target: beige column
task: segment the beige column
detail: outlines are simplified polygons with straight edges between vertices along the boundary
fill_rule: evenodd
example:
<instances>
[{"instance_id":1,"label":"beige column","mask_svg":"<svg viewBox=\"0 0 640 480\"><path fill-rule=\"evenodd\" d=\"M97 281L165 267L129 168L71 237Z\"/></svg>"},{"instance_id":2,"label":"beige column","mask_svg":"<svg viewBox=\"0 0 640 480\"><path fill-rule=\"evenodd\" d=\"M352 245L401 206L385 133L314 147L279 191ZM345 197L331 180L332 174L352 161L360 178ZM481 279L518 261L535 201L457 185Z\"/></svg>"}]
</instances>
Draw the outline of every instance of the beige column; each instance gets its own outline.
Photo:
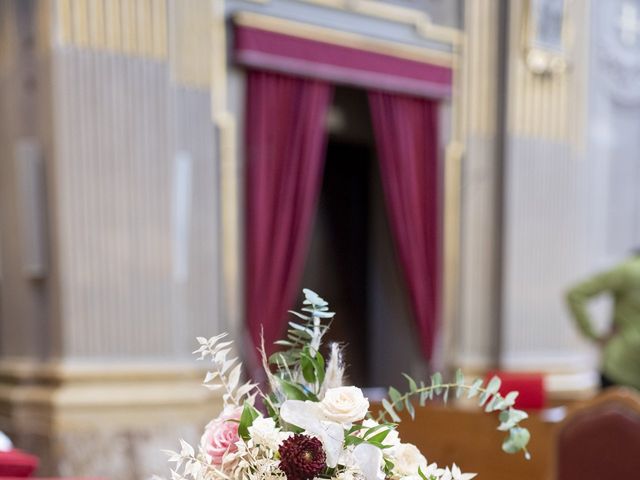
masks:
<instances>
[{"instance_id":1,"label":"beige column","mask_svg":"<svg viewBox=\"0 0 640 480\"><path fill-rule=\"evenodd\" d=\"M16 0L0 4L2 22L0 54L0 96L9 100L0 120L0 211L1 253L0 428L13 436L18 445L42 457L42 476L96 476L129 480L147 478L153 473L166 473L166 459L160 450L175 447L179 436L196 442L206 421L215 414L220 402L200 385L204 366L191 360L195 335L210 336L228 327L220 313L219 272L219 211L218 144L211 108L210 67L201 68L212 52L211 2L186 3L166 0L97 2L78 1L24 2Z\"/></svg>"}]
</instances>

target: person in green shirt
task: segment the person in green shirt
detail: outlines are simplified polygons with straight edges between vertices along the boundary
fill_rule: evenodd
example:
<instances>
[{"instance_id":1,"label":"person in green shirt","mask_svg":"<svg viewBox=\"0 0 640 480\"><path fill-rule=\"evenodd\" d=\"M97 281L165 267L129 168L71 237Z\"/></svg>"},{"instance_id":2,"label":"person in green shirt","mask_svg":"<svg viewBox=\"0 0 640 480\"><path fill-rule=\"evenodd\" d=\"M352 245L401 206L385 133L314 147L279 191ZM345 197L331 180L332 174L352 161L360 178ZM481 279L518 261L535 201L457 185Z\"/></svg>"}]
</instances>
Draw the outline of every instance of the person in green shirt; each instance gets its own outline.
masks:
<instances>
[{"instance_id":1,"label":"person in green shirt","mask_svg":"<svg viewBox=\"0 0 640 480\"><path fill-rule=\"evenodd\" d=\"M611 385L623 385L633 387L640 390L640 255L636 255L612 269L597 275L571 288L567 294L567 301L572 314L583 334L601 346L603 350L601 372L603 389ZM593 323L587 308L587 302L592 298L602 294L612 295L613 303L612 321L607 333L599 334L594 330Z\"/></svg>"}]
</instances>

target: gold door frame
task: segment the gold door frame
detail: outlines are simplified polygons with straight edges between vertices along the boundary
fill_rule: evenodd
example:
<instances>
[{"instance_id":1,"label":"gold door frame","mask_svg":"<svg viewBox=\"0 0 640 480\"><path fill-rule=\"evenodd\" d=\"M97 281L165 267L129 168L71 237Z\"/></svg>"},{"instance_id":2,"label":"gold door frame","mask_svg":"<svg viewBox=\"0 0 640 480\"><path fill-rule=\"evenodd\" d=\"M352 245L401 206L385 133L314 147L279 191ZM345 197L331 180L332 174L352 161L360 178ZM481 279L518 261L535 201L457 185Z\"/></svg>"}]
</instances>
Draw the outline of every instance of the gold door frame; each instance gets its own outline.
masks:
<instances>
[{"instance_id":1,"label":"gold door frame","mask_svg":"<svg viewBox=\"0 0 640 480\"><path fill-rule=\"evenodd\" d=\"M436 40L450 47L450 52L374 38L363 35L255 13L243 12L238 14L239 22L255 27L290 35L352 47L356 41L358 48L380 52L397 57L426 60L438 64L451 66L453 73L451 105L451 132L445 152L443 182L444 186L443 239L442 265L443 283L442 301L443 341L449 352L452 345L452 335L458 314L460 251L460 209L461 163L464 147L464 134L462 109L463 99L461 76L463 32L452 28L421 24L421 32L426 38L432 29ZM219 1L213 24L213 53L211 82L212 116L219 136L221 225L222 231L222 286L225 305L225 313L233 328L241 328L243 286L239 283L242 278L241 269L240 231L242 218L239 197L241 179L237 174L240 169L236 146L238 128L236 115L228 109L228 73L226 27L226 17L223 4ZM360 5L377 3L369 1Z\"/></svg>"}]
</instances>

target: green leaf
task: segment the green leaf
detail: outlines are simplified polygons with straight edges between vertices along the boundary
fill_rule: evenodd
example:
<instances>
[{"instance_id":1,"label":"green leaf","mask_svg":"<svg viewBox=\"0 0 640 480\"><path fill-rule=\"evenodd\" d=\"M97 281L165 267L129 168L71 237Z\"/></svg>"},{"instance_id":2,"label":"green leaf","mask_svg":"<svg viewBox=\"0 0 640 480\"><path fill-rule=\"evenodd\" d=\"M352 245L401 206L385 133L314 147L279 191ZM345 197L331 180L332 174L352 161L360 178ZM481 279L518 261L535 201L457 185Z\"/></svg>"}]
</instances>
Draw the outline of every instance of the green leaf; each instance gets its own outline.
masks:
<instances>
[{"instance_id":1,"label":"green leaf","mask_svg":"<svg viewBox=\"0 0 640 480\"><path fill-rule=\"evenodd\" d=\"M310 321L311 319L311 317L295 311L291 310L287 311L301 319L306 321Z\"/></svg>"},{"instance_id":2,"label":"green leaf","mask_svg":"<svg viewBox=\"0 0 640 480\"><path fill-rule=\"evenodd\" d=\"M368 443L376 443L381 444L385 440L388 435L390 430L388 429L384 429L372 436L365 436L365 438Z\"/></svg>"},{"instance_id":3,"label":"green leaf","mask_svg":"<svg viewBox=\"0 0 640 480\"><path fill-rule=\"evenodd\" d=\"M513 427L509 432L508 436L503 443L502 448L506 453L510 453L512 454L525 449L530 439L530 435L529 431L525 428L519 427Z\"/></svg>"},{"instance_id":4,"label":"green leaf","mask_svg":"<svg viewBox=\"0 0 640 480\"><path fill-rule=\"evenodd\" d=\"M518 391L511 391L506 395L504 399L505 401L505 406L509 407L514 405L519 393Z\"/></svg>"},{"instance_id":5,"label":"green leaf","mask_svg":"<svg viewBox=\"0 0 640 480\"><path fill-rule=\"evenodd\" d=\"M308 354L303 350L300 360L300 366L302 371L303 377L307 382L312 383L316 382L316 377L315 373L314 362Z\"/></svg>"},{"instance_id":6,"label":"green leaf","mask_svg":"<svg viewBox=\"0 0 640 480\"><path fill-rule=\"evenodd\" d=\"M317 351L315 358L314 366L317 380L321 385L324 381L325 375L325 364L324 357Z\"/></svg>"},{"instance_id":7,"label":"green leaf","mask_svg":"<svg viewBox=\"0 0 640 480\"><path fill-rule=\"evenodd\" d=\"M421 381L420 384L420 388L421 392L419 398L419 403L421 407L425 407L426 401L428 397L428 391L425 391L425 385L423 381Z\"/></svg>"},{"instance_id":8,"label":"green leaf","mask_svg":"<svg viewBox=\"0 0 640 480\"><path fill-rule=\"evenodd\" d=\"M457 369L455 377L455 382L457 386L455 394L456 398L460 398L461 395L463 390L464 382L464 376L461 369Z\"/></svg>"},{"instance_id":9,"label":"green leaf","mask_svg":"<svg viewBox=\"0 0 640 480\"><path fill-rule=\"evenodd\" d=\"M486 389L490 394L494 394L498 392L501 385L501 379L497 376L493 376L489 382Z\"/></svg>"},{"instance_id":10,"label":"green leaf","mask_svg":"<svg viewBox=\"0 0 640 480\"><path fill-rule=\"evenodd\" d=\"M467 398L470 399L476 396L479 390L483 383L483 379L476 379L470 388L468 393Z\"/></svg>"},{"instance_id":11,"label":"green leaf","mask_svg":"<svg viewBox=\"0 0 640 480\"><path fill-rule=\"evenodd\" d=\"M284 392L288 399L299 400L310 400L309 395L305 393L303 389L299 386L291 382L280 377L275 377L277 378L283 392Z\"/></svg>"},{"instance_id":12,"label":"green leaf","mask_svg":"<svg viewBox=\"0 0 640 480\"><path fill-rule=\"evenodd\" d=\"M387 399L383 399L382 402L383 407L390 416L394 422L400 422L401 420L397 413L395 411L393 407L389 402Z\"/></svg>"},{"instance_id":13,"label":"green leaf","mask_svg":"<svg viewBox=\"0 0 640 480\"><path fill-rule=\"evenodd\" d=\"M247 441L250 437L248 429L252 424L255 419L260 416L259 412L251 405L245 401L238 428L238 433L241 438Z\"/></svg>"},{"instance_id":14,"label":"green leaf","mask_svg":"<svg viewBox=\"0 0 640 480\"><path fill-rule=\"evenodd\" d=\"M449 391L449 387L448 386L444 388L443 402L446 404L448 400Z\"/></svg>"},{"instance_id":15,"label":"green leaf","mask_svg":"<svg viewBox=\"0 0 640 480\"><path fill-rule=\"evenodd\" d=\"M389 397L394 404L400 403L401 401L401 395L399 391L395 388L394 387L390 387L388 393Z\"/></svg>"},{"instance_id":16,"label":"green leaf","mask_svg":"<svg viewBox=\"0 0 640 480\"><path fill-rule=\"evenodd\" d=\"M411 393L412 393L416 392L417 388L417 385L414 379L409 376L408 374L404 373L401 374L407 379L407 380L409 384L409 388Z\"/></svg>"},{"instance_id":17,"label":"green leaf","mask_svg":"<svg viewBox=\"0 0 640 480\"><path fill-rule=\"evenodd\" d=\"M478 404L481 408L485 404L491 395L491 393L490 392L485 390L486 391L482 392L480 396L478 402Z\"/></svg>"},{"instance_id":18,"label":"green leaf","mask_svg":"<svg viewBox=\"0 0 640 480\"><path fill-rule=\"evenodd\" d=\"M405 397L405 401L404 402L407 410L412 419L415 419L415 410L411 402L409 397Z\"/></svg>"},{"instance_id":19,"label":"green leaf","mask_svg":"<svg viewBox=\"0 0 640 480\"><path fill-rule=\"evenodd\" d=\"M485 412L491 412L496 408L496 404L501 400L498 396L493 396L487 403L485 407Z\"/></svg>"},{"instance_id":20,"label":"green leaf","mask_svg":"<svg viewBox=\"0 0 640 480\"><path fill-rule=\"evenodd\" d=\"M440 387L442 384L442 376L438 371L431 376L431 386L434 387L435 392L438 396L441 392L442 388Z\"/></svg>"},{"instance_id":21,"label":"green leaf","mask_svg":"<svg viewBox=\"0 0 640 480\"><path fill-rule=\"evenodd\" d=\"M511 408L508 410L503 411L499 416L499 419L502 423L498 426L498 430L503 431L509 430L517 425L521 421L528 418L528 414L524 411Z\"/></svg>"},{"instance_id":22,"label":"green leaf","mask_svg":"<svg viewBox=\"0 0 640 480\"><path fill-rule=\"evenodd\" d=\"M344 446L357 445L358 445L365 442L363 438L352 435L345 437Z\"/></svg>"}]
</instances>

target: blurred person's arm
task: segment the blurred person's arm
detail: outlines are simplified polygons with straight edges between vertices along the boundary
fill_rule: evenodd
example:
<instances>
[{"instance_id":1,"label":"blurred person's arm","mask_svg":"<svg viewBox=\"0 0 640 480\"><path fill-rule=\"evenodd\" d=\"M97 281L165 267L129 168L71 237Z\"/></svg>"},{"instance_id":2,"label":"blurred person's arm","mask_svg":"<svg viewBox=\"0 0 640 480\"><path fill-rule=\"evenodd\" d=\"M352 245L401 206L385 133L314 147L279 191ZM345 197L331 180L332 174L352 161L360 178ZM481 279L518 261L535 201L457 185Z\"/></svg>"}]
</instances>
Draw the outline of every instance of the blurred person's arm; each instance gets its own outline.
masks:
<instances>
[{"instance_id":1,"label":"blurred person's arm","mask_svg":"<svg viewBox=\"0 0 640 480\"><path fill-rule=\"evenodd\" d=\"M624 285L625 274L625 270L624 266L619 266L611 270L595 276L571 288L567 294L567 301L572 314L578 326L583 334L589 338L598 342L606 341L610 335L601 336L596 333L593 327L593 323L587 307L587 304L590 299L606 292L613 293Z\"/></svg>"}]
</instances>

